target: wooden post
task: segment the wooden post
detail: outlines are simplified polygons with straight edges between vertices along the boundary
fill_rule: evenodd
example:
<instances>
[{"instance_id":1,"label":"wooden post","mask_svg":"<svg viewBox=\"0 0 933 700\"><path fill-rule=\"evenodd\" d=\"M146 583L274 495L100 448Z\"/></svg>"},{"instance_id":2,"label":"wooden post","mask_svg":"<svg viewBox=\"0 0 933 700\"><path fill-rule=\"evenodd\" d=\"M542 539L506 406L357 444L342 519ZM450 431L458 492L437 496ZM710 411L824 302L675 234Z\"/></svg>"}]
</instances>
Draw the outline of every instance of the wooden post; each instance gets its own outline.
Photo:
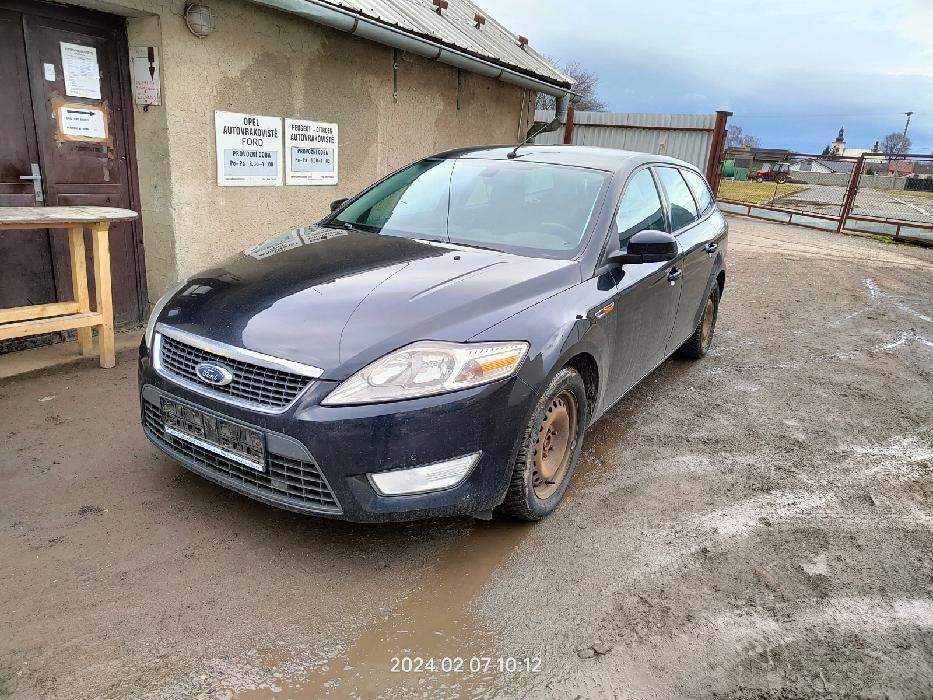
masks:
<instances>
[{"instance_id":1,"label":"wooden post","mask_svg":"<svg viewBox=\"0 0 933 700\"><path fill-rule=\"evenodd\" d=\"M732 116L732 112L724 110L717 110L713 134L711 140L706 172L706 178L714 194L718 196L718 189L721 178L721 168L727 133L726 129L728 117Z\"/></svg>"},{"instance_id":2,"label":"wooden post","mask_svg":"<svg viewBox=\"0 0 933 700\"><path fill-rule=\"evenodd\" d=\"M90 311L89 295L84 237L84 226L74 226L69 229L69 246L71 261L71 270L73 293L74 299L77 305L77 313L86 313ZM79 348L81 355L88 355L92 348L92 329L88 327L77 328L77 336Z\"/></svg>"},{"instance_id":3,"label":"wooden post","mask_svg":"<svg viewBox=\"0 0 933 700\"><path fill-rule=\"evenodd\" d=\"M105 222L94 223L91 229L93 244L93 258L96 290L97 312L103 317L99 329L100 363L101 367L110 368L115 367L115 343L111 283L111 272L109 246L109 224Z\"/></svg>"},{"instance_id":4,"label":"wooden post","mask_svg":"<svg viewBox=\"0 0 933 700\"><path fill-rule=\"evenodd\" d=\"M565 124L563 138L563 144L568 145L573 143L574 120L575 116L575 109L573 105L570 105L568 109Z\"/></svg>"}]
</instances>

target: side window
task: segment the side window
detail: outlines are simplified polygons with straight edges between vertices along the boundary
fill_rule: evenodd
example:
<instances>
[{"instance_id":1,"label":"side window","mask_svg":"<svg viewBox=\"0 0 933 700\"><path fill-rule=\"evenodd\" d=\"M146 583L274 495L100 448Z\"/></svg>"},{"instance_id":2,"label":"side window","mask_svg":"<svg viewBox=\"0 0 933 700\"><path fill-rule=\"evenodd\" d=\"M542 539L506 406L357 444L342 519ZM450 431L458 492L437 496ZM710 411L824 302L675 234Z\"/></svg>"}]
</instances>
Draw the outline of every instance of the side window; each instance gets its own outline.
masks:
<instances>
[{"instance_id":1,"label":"side window","mask_svg":"<svg viewBox=\"0 0 933 700\"><path fill-rule=\"evenodd\" d=\"M713 198L705 179L694 171L683 169L681 172L695 198L699 211L700 216L703 216L711 207L713 203Z\"/></svg>"},{"instance_id":2,"label":"side window","mask_svg":"<svg viewBox=\"0 0 933 700\"><path fill-rule=\"evenodd\" d=\"M619 235L621 249L625 250L628 239L637 232L648 229L665 230L665 224L662 206L654 180L649 170L645 168L635 173L629 181L622 196L616 216L616 224Z\"/></svg>"},{"instance_id":3,"label":"side window","mask_svg":"<svg viewBox=\"0 0 933 700\"><path fill-rule=\"evenodd\" d=\"M698 216L696 204L690 191L679 170L673 167L658 167L657 171L670 201L672 228L675 232L697 220Z\"/></svg>"}]
</instances>

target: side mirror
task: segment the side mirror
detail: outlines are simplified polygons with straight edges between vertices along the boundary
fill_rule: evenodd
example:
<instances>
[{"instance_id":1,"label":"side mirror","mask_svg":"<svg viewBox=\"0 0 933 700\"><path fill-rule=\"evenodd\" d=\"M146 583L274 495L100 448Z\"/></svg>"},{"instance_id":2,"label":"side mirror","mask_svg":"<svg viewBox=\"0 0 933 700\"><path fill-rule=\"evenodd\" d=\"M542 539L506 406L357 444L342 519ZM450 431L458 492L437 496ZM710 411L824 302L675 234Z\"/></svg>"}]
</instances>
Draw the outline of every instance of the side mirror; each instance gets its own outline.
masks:
<instances>
[{"instance_id":1,"label":"side mirror","mask_svg":"<svg viewBox=\"0 0 933 700\"><path fill-rule=\"evenodd\" d=\"M657 262L665 262L673 259L677 256L678 248L676 239L669 233L653 230L644 230L633 235L629 240L625 252L619 251L612 254L608 257L607 262L615 264L635 264Z\"/></svg>"},{"instance_id":2,"label":"side mirror","mask_svg":"<svg viewBox=\"0 0 933 700\"><path fill-rule=\"evenodd\" d=\"M338 210L343 207L346 202L349 201L349 198L343 198L332 201L330 205L330 209L332 213Z\"/></svg>"}]
</instances>

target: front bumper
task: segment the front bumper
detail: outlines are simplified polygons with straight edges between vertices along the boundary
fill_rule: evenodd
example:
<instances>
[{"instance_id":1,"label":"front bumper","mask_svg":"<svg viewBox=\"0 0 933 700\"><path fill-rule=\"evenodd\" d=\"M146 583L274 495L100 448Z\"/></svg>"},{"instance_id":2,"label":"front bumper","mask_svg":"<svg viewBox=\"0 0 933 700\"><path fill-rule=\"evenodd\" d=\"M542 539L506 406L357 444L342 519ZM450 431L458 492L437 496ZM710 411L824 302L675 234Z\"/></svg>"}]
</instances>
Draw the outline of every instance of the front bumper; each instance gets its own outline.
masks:
<instances>
[{"instance_id":1,"label":"front bumper","mask_svg":"<svg viewBox=\"0 0 933 700\"><path fill-rule=\"evenodd\" d=\"M156 446L195 473L252 498L285 509L360 522L408 520L488 511L503 501L521 438L537 397L531 387L517 377L476 388L445 395L365 406L325 407L319 403L337 384L319 379L283 414L260 413L196 393L154 372L147 353L141 352L139 367L141 418L146 435ZM267 465L262 473L227 463L210 452L166 435L159 425L159 398L164 395L261 430L266 437ZM377 493L367 477L368 473L420 466L480 451L480 459L461 483L449 489L414 495L384 496Z\"/></svg>"}]
</instances>

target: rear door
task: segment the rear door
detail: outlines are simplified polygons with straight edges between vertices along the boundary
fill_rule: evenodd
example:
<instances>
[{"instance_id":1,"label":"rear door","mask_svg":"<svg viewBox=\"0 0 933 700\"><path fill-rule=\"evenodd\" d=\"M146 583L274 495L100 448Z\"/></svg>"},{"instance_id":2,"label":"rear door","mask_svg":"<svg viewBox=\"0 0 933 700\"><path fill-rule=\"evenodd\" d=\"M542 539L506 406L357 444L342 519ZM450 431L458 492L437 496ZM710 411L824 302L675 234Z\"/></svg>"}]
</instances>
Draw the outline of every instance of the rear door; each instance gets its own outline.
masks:
<instances>
[{"instance_id":1,"label":"rear door","mask_svg":"<svg viewBox=\"0 0 933 700\"><path fill-rule=\"evenodd\" d=\"M711 218L714 208L714 201L705 181L701 176L686 168L664 167L657 169L671 205L671 215L676 227L674 232L682 253L683 289L674 327L665 350L665 356L674 352L694 331L699 321L699 314L704 304L711 273L716 245L715 239L720 227Z\"/></svg>"},{"instance_id":2,"label":"rear door","mask_svg":"<svg viewBox=\"0 0 933 700\"><path fill-rule=\"evenodd\" d=\"M610 383L610 395L615 401L650 372L663 360L663 353L675 319L680 295L680 276L679 259L662 263L626 264L618 273L617 293L613 313L616 317L616 344ZM613 235L618 236L620 250L625 250L630 237L643 230L668 230L669 225L655 179L649 167L643 167L632 174L625 186L615 215Z\"/></svg>"}]
</instances>

